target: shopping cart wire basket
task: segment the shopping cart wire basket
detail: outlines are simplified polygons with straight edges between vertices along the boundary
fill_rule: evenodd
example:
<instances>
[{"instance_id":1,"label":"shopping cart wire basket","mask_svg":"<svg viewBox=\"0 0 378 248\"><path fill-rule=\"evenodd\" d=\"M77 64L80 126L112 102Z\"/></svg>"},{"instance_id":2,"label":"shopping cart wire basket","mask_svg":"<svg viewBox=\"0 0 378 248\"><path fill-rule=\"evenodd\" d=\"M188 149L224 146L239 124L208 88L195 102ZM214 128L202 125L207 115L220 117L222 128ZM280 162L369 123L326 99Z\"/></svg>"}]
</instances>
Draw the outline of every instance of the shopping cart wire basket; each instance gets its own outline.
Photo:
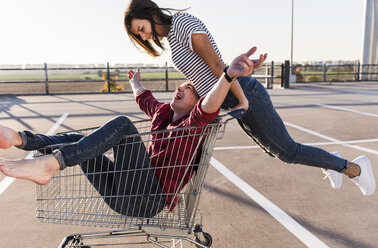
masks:
<instances>
[{"instance_id":1,"label":"shopping cart wire basket","mask_svg":"<svg viewBox=\"0 0 378 248\"><path fill-rule=\"evenodd\" d=\"M124 137L115 147L106 153L78 165L66 168L57 172L51 179L47 185L37 185L37 218L46 223L68 224L77 225L107 227L113 230L101 232L73 234L64 238L60 247L89 247L93 246L118 245L154 244L161 247L175 247L183 244L183 240L193 243L198 247L210 247L212 242L210 234L202 231L202 218L200 210L197 208L216 139L222 139L228 120L240 117L245 114L245 110L238 110L218 117L214 122L204 127L188 127L158 131L150 131L150 120L137 121L132 123L137 127L138 133ZM50 153L64 144L47 147L34 153L34 157ZM92 133L97 128L91 128L73 131L85 135ZM150 158L145 151L147 147L155 150L156 157ZM161 147L172 149L167 152L159 154ZM146 237L147 241L141 242L139 237ZM135 167L136 163L142 163L143 167ZM87 244L88 239L97 243ZM191 233L195 235L195 241L190 237ZM112 239L111 244L104 240ZM122 236L127 238L119 241ZM131 240L136 237L136 241Z\"/></svg>"}]
</instances>

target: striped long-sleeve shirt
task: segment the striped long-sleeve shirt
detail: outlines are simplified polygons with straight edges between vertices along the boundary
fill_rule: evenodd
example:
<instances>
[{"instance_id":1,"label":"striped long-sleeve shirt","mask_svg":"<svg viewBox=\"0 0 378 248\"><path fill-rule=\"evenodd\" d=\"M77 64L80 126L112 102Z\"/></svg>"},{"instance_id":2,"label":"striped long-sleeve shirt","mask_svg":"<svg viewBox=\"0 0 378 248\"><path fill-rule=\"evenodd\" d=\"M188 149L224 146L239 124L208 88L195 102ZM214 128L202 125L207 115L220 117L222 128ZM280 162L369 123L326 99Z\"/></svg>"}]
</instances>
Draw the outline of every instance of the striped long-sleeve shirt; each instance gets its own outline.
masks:
<instances>
[{"instance_id":1,"label":"striped long-sleeve shirt","mask_svg":"<svg viewBox=\"0 0 378 248\"><path fill-rule=\"evenodd\" d=\"M171 50L172 61L175 67L186 76L186 78L193 83L198 93L201 97L206 95L218 80L209 67L194 51L192 46L191 35L198 33L203 33L207 35L216 52L221 59L222 60L220 52L214 40L204 24L197 18L187 13L180 13L173 16L170 30L168 36L168 40Z\"/></svg>"}]
</instances>

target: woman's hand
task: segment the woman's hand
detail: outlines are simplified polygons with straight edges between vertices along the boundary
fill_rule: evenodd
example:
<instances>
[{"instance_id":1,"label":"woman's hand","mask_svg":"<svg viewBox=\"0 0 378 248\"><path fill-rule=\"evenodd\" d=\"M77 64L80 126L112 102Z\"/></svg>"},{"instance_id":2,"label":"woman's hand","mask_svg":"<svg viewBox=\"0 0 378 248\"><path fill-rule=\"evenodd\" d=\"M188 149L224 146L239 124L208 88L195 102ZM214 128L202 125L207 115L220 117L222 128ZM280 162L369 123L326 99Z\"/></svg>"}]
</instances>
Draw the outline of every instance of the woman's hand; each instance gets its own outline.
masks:
<instances>
[{"instance_id":1,"label":"woman's hand","mask_svg":"<svg viewBox=\"0 0 378 248\"><path fill-rule=\"evenodd\" d=\"M235 58L230 65L227 71L227 73L230 77L235 78L241 76L245 76L249 75L256 69L262 66L267 57L268 54L260 55L259 59L250 60L249 57L254 54L257 49L258 48L254 47L247 52ZM233 111L239 109L243 109L247 110L249 106L249 103L239 84L233 92L237 98L239 103L235 106L230 110Z\"/></svg>"},{"instance_id":2,"label":"woman's hand","mask_svg":"<svg viewBox=\"0 0 378 248\"><path fill-rule=\"evenodd\" d=\"M240 103L235 106L234 107L230 109L230 111L234 111L240 109L248 110L249 107L248 102L247 100L247 103Z\"/></svg>"},{"instance_id":3,"label":"woman's hand","mask_svg":"<svg viewBox=\"0 0 378 248\"><path fill-rule=\"evenodd\" d=\"M258 59L254 59L252 60L248 58L253 54L254 54L257 49L258 48L254 47L247 52L235 58L230 65L227 71L227 73L231 78L250 75L254 70L262 66L267 57L267 54L261 54Z\"/></svg>"},{"instance_id":4,"label":"woman's hand","mask_svg":"<svg viewBox=\"0 0 378 248\"><path fill-rule=\"evenodd\" d=\"M237 99L239 102L237 105L232 108L231 107L231 111L237 110L238 109L242 109L247 110L249 107L249 102L242 89L238 81L236 79L233 83L232 81L231 88L230 86L231 91Z\"/></svg>"}]
</instances>

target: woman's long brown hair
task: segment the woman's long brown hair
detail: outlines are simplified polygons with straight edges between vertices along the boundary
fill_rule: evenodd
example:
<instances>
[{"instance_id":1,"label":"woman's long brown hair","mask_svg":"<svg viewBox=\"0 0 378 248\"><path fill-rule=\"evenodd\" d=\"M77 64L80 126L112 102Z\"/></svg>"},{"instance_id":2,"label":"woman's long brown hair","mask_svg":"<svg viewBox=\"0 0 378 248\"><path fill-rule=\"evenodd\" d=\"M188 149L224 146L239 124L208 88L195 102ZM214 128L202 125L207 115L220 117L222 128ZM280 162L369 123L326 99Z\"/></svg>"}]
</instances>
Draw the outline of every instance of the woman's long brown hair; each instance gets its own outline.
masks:
<instances>
[{"instance_id":1,"label":"woman's long brown hair","mask_svg":"<svg viewBox=\"0 0 378 248\"><path fill-rule=\"evenodd\" d=\"M160 8L157 4L150 0L131 0L129 5L125 12L124 17L124 26L129 37L136 47L138 45L144 49L148 54L154 57L157 57L161 55L148 40L144 40L138 35L134 34L131 30L131 23L133 19L144 19L148 20L151 24L153 40L156 46L160 48L164 51L165 49L161 43L158 38L159 35L162 36L166 34L159 34L156 30L156 25L171 25L172 17L171 11L181 12L188 9L179 10L168 8Z\"/></svg>"}]
</instances>

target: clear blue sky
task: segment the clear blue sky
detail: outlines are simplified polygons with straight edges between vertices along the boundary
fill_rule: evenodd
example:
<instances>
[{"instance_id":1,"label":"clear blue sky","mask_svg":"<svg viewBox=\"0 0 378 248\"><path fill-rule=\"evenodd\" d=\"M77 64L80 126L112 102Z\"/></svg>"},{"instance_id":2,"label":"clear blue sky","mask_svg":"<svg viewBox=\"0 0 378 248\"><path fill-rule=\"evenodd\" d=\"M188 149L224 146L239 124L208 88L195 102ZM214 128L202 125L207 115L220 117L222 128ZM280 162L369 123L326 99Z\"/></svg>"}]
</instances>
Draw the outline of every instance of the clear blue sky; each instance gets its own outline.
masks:
<instances>
[{"instance_id":1,"label":"clear blue sky","mask_svg":"<svg viewBox=\"0 0 378 248\"><path fill-rule=\"evenodd\" d=\"M167 54L156 60L138 51L129 40L123 28L123 13L129 1L125 0L0 0L0 64L51 63L112 63L153 63L162 64L166 61L170 62L170 58ZM291 0L234 0L230 1L218 0L155 0L162 7L182 8L191 7L188 12L197 16L205 23L217 42L225 61L229 62L236 55L254 45L258 46L260 52L269 53L268 61L282 61L290 58L291 6ZM362 36L364 0L295 0L294 35L294 61L327 60L355 60L360 59L362 48Z\"/></svg>"}]
</instances>

